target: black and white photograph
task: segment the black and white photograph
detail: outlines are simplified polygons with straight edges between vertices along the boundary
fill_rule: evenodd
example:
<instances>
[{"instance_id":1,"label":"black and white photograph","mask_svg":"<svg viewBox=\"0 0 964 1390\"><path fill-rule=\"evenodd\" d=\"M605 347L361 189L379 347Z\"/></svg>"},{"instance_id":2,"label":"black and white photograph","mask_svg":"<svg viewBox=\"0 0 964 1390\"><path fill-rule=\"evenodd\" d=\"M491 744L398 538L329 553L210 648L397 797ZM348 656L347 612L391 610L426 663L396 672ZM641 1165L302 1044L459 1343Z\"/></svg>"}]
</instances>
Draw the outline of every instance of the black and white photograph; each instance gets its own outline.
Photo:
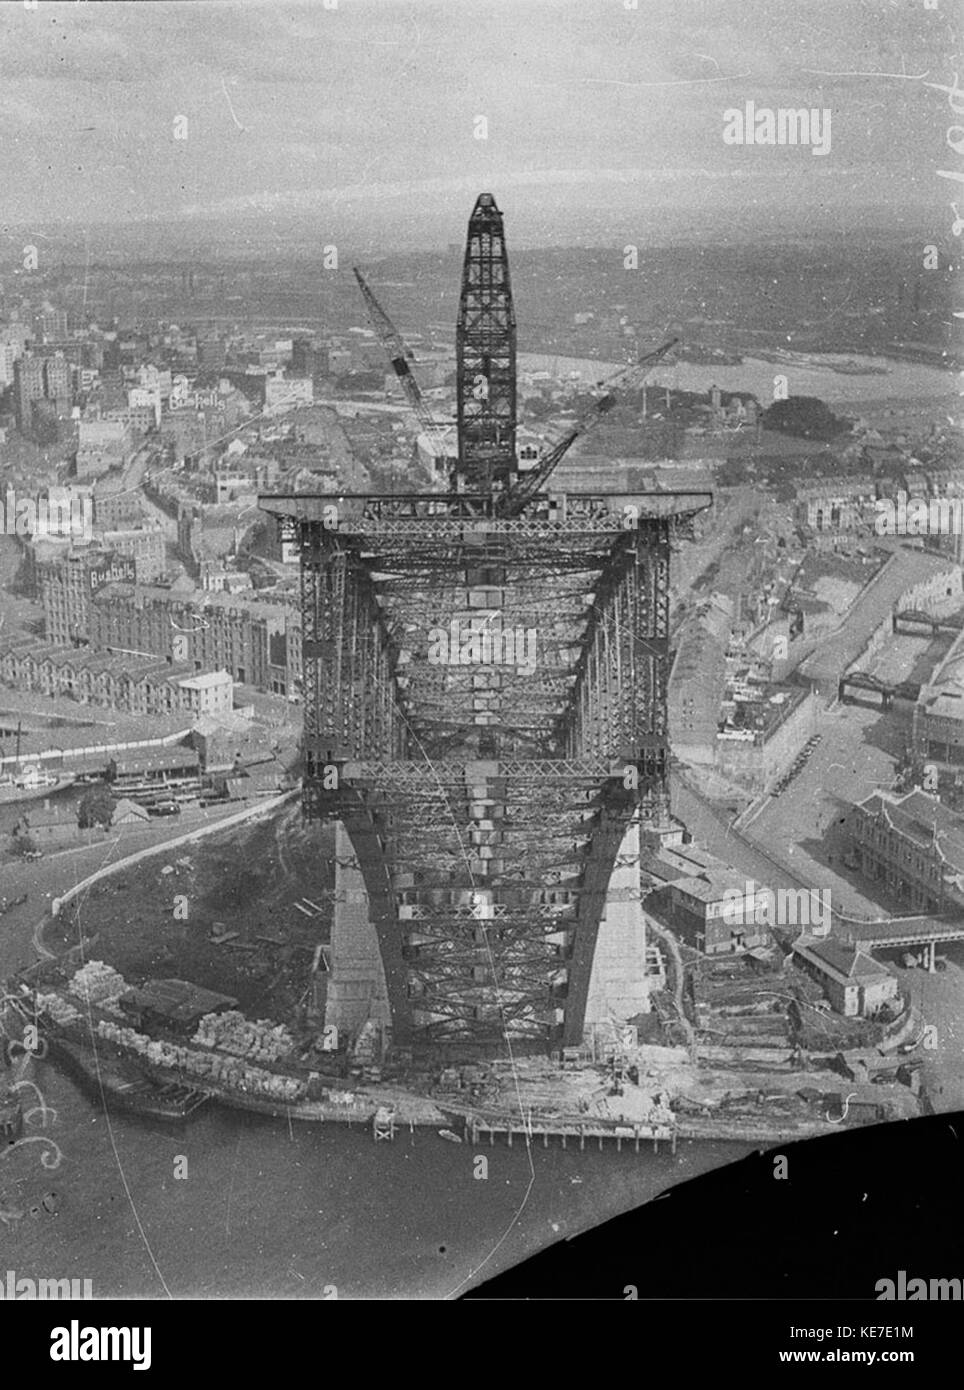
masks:
<instances>
[{"instance_id":1,"label":"black and white photograph","mask_svg":"<svg viewBox=\"0 0 964 1390\"><path fill-rule=\"evenodd\" d=\"M183 1306L255 1301L286 1327L286 1303L615 1300L645 1353L710 1358L742 1311L760 1325L759 1364L923 1362L953 1318L964 1278L959 1182L964 1127L964 84L964 6L944 0L6 0L0 27L0 1304L44 1304L30 1364L113 1363L171 1374Z\"/></svg>"}]
</instances>

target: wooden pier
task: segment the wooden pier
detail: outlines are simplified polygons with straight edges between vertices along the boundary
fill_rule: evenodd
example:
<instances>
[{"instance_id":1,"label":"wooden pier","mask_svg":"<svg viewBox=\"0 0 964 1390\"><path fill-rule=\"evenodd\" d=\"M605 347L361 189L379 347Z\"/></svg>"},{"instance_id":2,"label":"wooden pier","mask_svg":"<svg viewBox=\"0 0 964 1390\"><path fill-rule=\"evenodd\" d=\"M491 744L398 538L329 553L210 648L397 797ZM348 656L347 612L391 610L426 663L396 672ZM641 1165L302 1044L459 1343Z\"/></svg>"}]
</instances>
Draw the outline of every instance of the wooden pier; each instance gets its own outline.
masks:
<instances>
[{"instance_id":1,"label":"wooden pier","mask_svg":"<svg viewBox=\"0 0 964 1390\"><path fill-rule=\"evenodd\" d=\"M466 1117L466 1137L472 1145L478 1145L487 1135L490 1146L495 1144L496 1136L504 1136L510 1149L516 1137L532 1143L541 1136L542 1146L548 1148L551 1137L559 1138L564 1149L570 1140L577 1142L580 1150L585 1150L587 1141L595 1140L601 1151L608 1140L620 1152L624 1142L633 1144L635 1152L639 1152L641 1143L652 1143L654 1153L658 1152L660 1143L669 1143L671 1154L676 1155L678 1133L676 1126L641 1123L630 1124L617 1122L540 1119L535 1118L512 1120L507 1117L492 1118Z\"/></svg>"},{"instance_id":2,"label":"wooden pier","mask_svg":"<svg viewBox=\"0 0 964 1390\"><path fill-rule=\"evenodd\" d=\"M395 1137L396 1121L396 1115L394 1110L387 1107L379 1107L372 1118L372 1129L375 1142L384 1141L393 1142Z\"/></svg>"}]
</instances>

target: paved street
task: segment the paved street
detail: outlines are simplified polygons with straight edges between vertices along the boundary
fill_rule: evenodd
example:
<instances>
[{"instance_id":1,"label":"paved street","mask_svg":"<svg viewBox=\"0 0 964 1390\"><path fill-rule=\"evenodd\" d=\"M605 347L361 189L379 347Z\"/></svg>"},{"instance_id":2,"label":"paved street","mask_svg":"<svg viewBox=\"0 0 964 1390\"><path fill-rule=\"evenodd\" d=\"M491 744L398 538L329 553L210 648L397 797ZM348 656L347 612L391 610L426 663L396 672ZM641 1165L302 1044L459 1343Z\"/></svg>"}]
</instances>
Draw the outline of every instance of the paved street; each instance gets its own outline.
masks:
<instances>
[{"instance_id":1,"label":"paved street","mask_svg":"<svg viewBox=\"0 0 964 1390\"><path fill-rule=\"evenodd\" d=\"M895 778L895 764L902 747L902 729L881 729L880 712L856 706L842 706L821 716L818 727L822 737L809 761L781 795L770 800L762 812L744 828L749 839L764 847L811 886L830 890L834 908L850 915L872 919L885 914L885 909L870 896L865 885L842 866L844 843L838 831L851 806L878 788L891 786Z\"/></svg>"},{"instance_id":2,"label":"paved street","mask_svg":"<svg viewBox=\"0 0 964 1390\"><path fill-rule=\"evenodd\" d=\"M947 958L947 971L932 973L919 969L904 970L892 958L889 963L895 966L903 987L909 989L915 1009L924 1025L934 1025L937 1031L936 1050L920 1047L915 1056L924 1061L923 1074L928 1094L936 1111L964 1110L964 943L956 942L940 946L938 954Z\"/></svg>"},{"instance_id":3,"label":"paved street","mask_svg":"<svg viewBox=\"0 0 964 1390\"><path fill-rule=\"evenodd\" d=\"M731 829L727 823L727 813L717 812L676 775L671 781L673 814L682 820L700 847L706 849L726 863L762 884L774 887L795 888L803 882L770 855L763 846L752 844L747 836Z\"/></svg>"},{"instance_id":4,"label":"paved street","mask_svg":"<svg viewBox=\"0 0 964 1390\"><path fill-rule=\"evenodd\" d=\"M749 839L766 849L815 888L830 889L834 910L858 917L873 918L887 915L896 906L875 898L871 886L843 866L844 844L840 827L850 807L877 790L893 787L897 768L910 736L910 707L902 704L885 713L875 706L838 705L819 717L817 729L822 738L809 760L779 798L773 798L745 830ZM925 638L896 636L882 648L869 670L884 681L923 680L932 668L938 650Z\"/></svg>"}]
</instances>

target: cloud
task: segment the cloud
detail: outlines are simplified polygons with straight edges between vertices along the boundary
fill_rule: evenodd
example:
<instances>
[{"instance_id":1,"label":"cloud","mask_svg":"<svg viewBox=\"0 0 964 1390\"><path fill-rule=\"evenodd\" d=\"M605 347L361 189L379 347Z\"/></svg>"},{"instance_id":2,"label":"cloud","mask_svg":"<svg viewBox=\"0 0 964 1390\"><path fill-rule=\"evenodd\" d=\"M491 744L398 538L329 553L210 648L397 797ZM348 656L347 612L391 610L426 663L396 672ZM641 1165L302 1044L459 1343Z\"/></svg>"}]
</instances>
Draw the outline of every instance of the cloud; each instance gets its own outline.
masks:
<instances>
[{"instance_id":1,"label":"cloud","mask_svg":"<svg viewBox=\"0 0 964 1390\"><path fill-rule=\"evenodd\" d=\"M750 97L771 106L834 105L833 175L878 161L877 201L885 209L890 185L905 185L934 159L935 109L916 84L815 76L804 69L897 70L902 51L914 71L942 61L931 37L938 29L893 7L809 0L805 8L777 0L648 0L633 12L613 0L344 0L332 11L316 0L153 0L149 3L64 5L45 1L33 13L11 4L0 6L0 115L9 139L0 142L0 180L8 221L83 220L182 215L196 219L249 211L310 211L336 204L425 199L424 219L432 217L431 200L478 187L524 188L553 207L564 191L622 196L628 210L637 187L659 198L713 188L719 218L740 207L743 187L766 188L785 151L764 162L721 145L721 111ZM812 214L817 160L780 163L784 206ZM175 146L171 120L187 114L190 138ZM489 140L473 139L474 116L489 118ZM925 195L939 205L939 181Z\"/></svg>"}]
</instances>

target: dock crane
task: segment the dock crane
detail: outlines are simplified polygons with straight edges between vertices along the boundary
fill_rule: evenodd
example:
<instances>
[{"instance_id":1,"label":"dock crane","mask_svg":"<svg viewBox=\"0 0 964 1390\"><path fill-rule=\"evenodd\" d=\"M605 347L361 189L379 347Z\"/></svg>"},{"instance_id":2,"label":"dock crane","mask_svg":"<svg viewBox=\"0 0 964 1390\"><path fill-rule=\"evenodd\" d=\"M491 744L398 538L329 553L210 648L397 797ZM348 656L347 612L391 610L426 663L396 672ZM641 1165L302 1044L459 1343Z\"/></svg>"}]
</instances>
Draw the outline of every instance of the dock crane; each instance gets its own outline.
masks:
<instances>
[{"instance_id":1,"label":"dock crane","mask_svg":"<svg viewBox=\"0 0 964 1390\"><path fill-rule=\"evenodd\" d=\"M445 428L443 423L435 419L425 402L410 366L415 357L380 304L358 268L354 267L353 272L365 301L371 323L386 352L390 363L408 402L432 445L437 459L445 458L446 454L443 439Z\"/></svg>"},{"instance_id":2,"label":"dock crane","mask_svg":"<svg viewBox=\"0 0 964 1390\"><path fill-rule=\"evenodd\" d=\"M521 476L520 481L500 495L496 501L496 514L507 517L519 516L529 502L542 488L574 442L594 426L617 402L616 392L638 387L657 363L680 341L674 336L656 350L641 357L605 382L606 392L537 464L532 471Z\"/></svg>"}]
</instances>

